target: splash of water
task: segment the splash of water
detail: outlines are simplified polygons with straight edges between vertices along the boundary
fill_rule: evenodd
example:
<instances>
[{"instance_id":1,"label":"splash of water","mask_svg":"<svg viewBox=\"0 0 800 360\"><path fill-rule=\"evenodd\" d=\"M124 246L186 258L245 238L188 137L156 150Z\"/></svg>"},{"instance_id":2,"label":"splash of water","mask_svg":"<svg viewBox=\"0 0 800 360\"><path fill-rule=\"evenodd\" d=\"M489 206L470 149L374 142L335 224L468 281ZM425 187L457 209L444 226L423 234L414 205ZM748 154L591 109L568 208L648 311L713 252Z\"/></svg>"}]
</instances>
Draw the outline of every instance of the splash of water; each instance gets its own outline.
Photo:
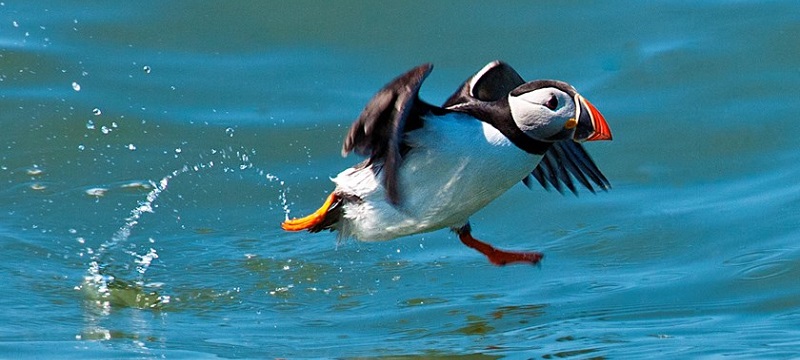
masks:
<instances>
[{"instance_id":1,"label":"splash of water","mask_svg":"<svg viewBox=\"0 0 800 360\"><path fill-rule=\"evenodd\" d=\"M110 273L109 267L117 261L108 259L112 250L119 249L129 241L133 231L142 217L155 212L157 198L168 188L171 181L183 174L200 172L217 167L222 167L222 171L226 173L237 171L255 171L261 177L271 183L278 183L280 187L278 198L284 215L288 219L289 212L285 184L278 176L255 167L250 159L251 153L241 149L237 150L229 149L211 150L211 155L219 157L219 161L210 160L191 165L185 165L169 173L157 182L149 180L151 189L130 213L125 222L110 238L94 250L88 249L87 253L92 255L82 284L75 289L84 291L89 299L104 313L108 313L113 306L123 306L139 308L159 308L170 301L170 296L160 294L150 289L160 287L160 283L145 284L145 275L152 264L159 257L156 249L149 247L146 253L140 254L131 250L124 250L133 260L133 264L136 271L133 281L122 279ZM233 167L223 165L230 159L238 160L238 165ZM149 238L150 244L155 242L154 238Z\"/></svg>"},{"instance_id":2,"label":"splash of water","mask_svg":"<svg viewBox=\"0 0 800 360\"><path fill-rule=\"evenodd\" d=\"M116 248L119 244L128 240L133 229L138 223L144 213L153 213L153 203L167 187L170 179L189 170L185 165L184 167L163 178L157 183L149 181L153 189L146 195L145 200L139 202L137 207L132 210L124 225L117 230L111 239L100 245L98 249L93 252L83 283L79 288L85 290L89 298L93 300L98 307L106 311L110 311L114 294L110 285L117 281L115 276L103 273L106 266L104 259L109 250ZM140 272L140 278L137 282L141 286L143 276L153 259L158 258L153 249L153 255ZM152 308L163 301L160 296L156 296L154 303L150 304ZM138 255L130 251L134 256Z\"/></svg>"}]
</instances>

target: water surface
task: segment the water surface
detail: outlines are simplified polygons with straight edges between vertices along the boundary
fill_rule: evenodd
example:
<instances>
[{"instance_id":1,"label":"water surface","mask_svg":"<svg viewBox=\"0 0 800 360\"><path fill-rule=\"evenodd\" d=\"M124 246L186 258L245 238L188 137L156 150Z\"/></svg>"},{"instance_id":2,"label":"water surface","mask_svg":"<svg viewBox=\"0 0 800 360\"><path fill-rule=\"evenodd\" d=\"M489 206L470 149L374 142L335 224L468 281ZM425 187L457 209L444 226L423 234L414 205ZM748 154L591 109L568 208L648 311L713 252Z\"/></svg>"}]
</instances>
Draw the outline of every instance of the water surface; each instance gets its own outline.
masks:
<instances>
[{"instance_id":1,"label":"water surface","mask_svg":"<svg viewBox=\"0 0 800 360\"><path fill-rule=\"evenodd\" d=\"M113 357L263 358L268 357L483 357L490 358L793 357L800 351L800 214L800 157L794 137L800 85L800 7L791 1L570 4L449 2L396 4L300 2L150 2L125 4L6 1L0 2L0 238L4 245L0 265L7 292L1 301L0 353L4 357L108 358ZM360 159L338 156L345 130L375 91L397 74L426 61L436 65L421 94L428 102L441 103L465 79L494 58L508 61L526 78L558 78L572 83L602 111L614 131L614 141L586 146L614 186L611 192L575 197L517 186L472 218L476 236L503 248L545 251L542 267L494 267L445 230L383 243L337 242L335 234L284 233L278 225L290 211L294 217L316 208L333 186L327 178Z\"/></svg>"}]
</instances>

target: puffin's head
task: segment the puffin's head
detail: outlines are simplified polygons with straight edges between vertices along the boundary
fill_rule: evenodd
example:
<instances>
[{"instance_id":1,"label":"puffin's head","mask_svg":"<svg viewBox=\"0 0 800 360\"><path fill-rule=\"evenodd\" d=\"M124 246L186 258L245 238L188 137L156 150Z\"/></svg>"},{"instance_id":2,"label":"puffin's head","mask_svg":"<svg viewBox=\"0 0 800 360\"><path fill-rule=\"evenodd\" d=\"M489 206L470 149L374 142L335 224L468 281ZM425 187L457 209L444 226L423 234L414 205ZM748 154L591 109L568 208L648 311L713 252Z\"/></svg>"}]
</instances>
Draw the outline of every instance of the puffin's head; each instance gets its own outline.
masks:
<instances>
[{"instance_id":1,"label":"puffin's head","mask_svg":"<svg viewBox=\"0 0 800 360\"><path fill-rule=\"evenodd\" d=\"M518 86L508 94L508 101L512 117L520 130L532 138L543 141L558 141L571 138L577 142L601 140L611 140L610 129L604 118L596 108L584 98L570 85L564 82L553 80L536 80Z\"/></svg>"}]
</instances>

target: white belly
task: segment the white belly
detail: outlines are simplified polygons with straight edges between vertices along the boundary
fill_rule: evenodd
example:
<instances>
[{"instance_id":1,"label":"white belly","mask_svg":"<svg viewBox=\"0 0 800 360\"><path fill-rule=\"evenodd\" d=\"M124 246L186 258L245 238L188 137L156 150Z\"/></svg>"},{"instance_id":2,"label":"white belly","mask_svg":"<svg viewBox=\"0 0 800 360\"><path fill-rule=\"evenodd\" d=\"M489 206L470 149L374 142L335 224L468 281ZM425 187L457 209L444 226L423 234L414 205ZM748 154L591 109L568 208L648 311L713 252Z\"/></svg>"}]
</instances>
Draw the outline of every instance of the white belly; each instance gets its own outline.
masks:
<instances>
[{"instance_id":1,"label":"white belly","mask_svg":"<svg viewBox=\"0 0 800 360\"><path fill-rule=\"evenodd\" d=\"M386 202L380 174L376 177L370 167L361 169L349 168L333 179L337 186L337 191L358 196L364 201L345 204L340 233L344 236L351 236L364 241L387 240L402 236L464 225L470 216L499 196L530 173L541 160L541 156L526 153L515 146L490 125L470 119L458 118L464 115L454 114L446 118L437 118L426 122L424 128L407 133L407 141L414 147L405 156L399 172L401 204L396 207Z\"/></svg>"}]
</instances>

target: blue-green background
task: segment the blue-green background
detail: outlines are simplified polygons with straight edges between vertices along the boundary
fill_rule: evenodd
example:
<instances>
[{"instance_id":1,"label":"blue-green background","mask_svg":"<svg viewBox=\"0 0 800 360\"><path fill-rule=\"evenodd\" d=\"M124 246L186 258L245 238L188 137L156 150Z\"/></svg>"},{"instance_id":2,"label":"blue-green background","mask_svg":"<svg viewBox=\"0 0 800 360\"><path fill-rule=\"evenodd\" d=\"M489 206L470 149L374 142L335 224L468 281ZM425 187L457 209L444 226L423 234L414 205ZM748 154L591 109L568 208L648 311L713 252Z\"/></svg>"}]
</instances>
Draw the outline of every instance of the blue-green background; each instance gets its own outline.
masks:
<instances>
[{"instance_id":1,"label":"blue-green background","mask_svg":"<svg viewBox=\"0 0 800 360\"><path fill-rule=\"evenodd\" d=\"M794 1L461 2L159 1L133 2L0 0L0 277L0 357L63 358L274 358L338 357L685 358L702 357L787 358L800 354L800 155L797 143L800 90L800 5ZM527 79L554 78L571 82L602 111L614 132L615 141L586 145L614 186L611 192L575 197L517 186L472 218L476 236L503 248L545 251L542 267L495 267L445 230L383 243L338 242L334 234L284 233L278 226L289 208L293 217L315 209L333 187L327 178L360 159L339 157L342 135L374 92L394 76L418 64L432 61L436 67L421 92L426 101L441 103L465 79L494 58L508 61Z\"/></svg>"}]
</instances>

